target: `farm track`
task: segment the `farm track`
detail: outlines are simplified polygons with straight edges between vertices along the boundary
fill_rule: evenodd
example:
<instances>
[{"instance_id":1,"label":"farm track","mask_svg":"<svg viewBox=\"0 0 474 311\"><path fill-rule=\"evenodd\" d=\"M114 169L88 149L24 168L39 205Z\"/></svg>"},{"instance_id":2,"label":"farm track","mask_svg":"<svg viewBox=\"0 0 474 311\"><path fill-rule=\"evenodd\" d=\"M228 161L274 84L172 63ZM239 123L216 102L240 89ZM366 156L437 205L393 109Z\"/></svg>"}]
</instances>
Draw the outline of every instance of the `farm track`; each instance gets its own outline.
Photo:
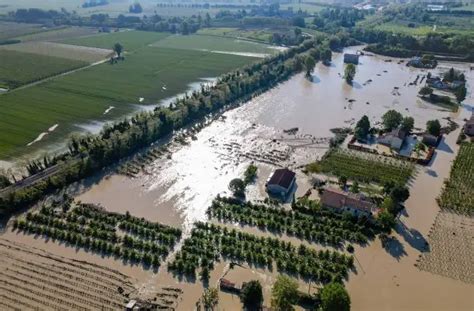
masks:
<instances>
[{"instance_id":1,"label":"farm track","mask_svg":"<svg viewBox=\"0 0 474 311\"><path fill-rule=\"evenodd\" d=\"M127 299L127 295L135 291L130 279L126 276L111 269L54 255L47 252L0 238L0 309L13 310L113 310L122 309ZM123 289L122 294L119 293L119 288Z\"/></svg>"}]
</instances>

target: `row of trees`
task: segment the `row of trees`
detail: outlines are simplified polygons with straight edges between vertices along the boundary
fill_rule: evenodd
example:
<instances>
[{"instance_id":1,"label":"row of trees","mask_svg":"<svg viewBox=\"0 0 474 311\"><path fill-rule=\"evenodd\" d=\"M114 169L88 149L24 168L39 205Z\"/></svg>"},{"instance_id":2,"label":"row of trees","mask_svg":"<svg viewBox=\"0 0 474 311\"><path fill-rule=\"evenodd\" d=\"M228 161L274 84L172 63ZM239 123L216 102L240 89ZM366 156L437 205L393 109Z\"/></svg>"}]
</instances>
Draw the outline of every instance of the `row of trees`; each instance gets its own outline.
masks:
<instances>
[{"instance_id":1,"label":"row of trees","mask_svg":"<svg viewBox=\"0 0 474 311\"><path fill-rule=\"evenodd\" d=\"M296 236L307 241L339 246L344 241L349 241L364 244L378 232L378 228L371 224L366 224L367 219L355 217L348 213L342 214L322 207L318 204L301 200L293 203L293 211L282 210L281 208L268 207L263 205L255 205L249 202L242 203L230 198L219 198L214 200L208 211L208 215L223 222L233 223L237 222L243 225L254 226L274 232L284 233L290 236Z\"/></svg>"},{"instance_id":2,"label":"row of trees","mask_svg":"<svg viewBox=\"0 0 474 311\"><path fill-rule=\"evenodd\" d=\"M439 53L444 53L462 55L466 56L466 60L474 59L474 42L469 35L457 34L445 34L431 33L422 37L416 37L411 35L378 30L366 27L367 28L356 27L351 31L351 35L356 39L370 44L366 49L371 52L396 57L410 57L418 55L424 52Z\"/></svg>"},{"instance_id":3,"label":"row of trees","mask_svg":"<svg viewBox=\"0 0 474 311\"><path fill-rule=\"evenodd\" d=\"M108 213L90 205L80 205L71 209L68 201L61 206L57 207L51 206L43 206L38 213L27 213L24 219L15 220L13 225L15 229L31 234L41 235L56 240L69 243L71 245L84 248L110 256L121 258L126 261L141 262L147 266L159 267L161 260L166 257L181 235L181 230L155 223L151 223L128 215L121 215L113 213ZM119 235L116 228L117 224L130 234Z\"/></svg>"},{"instance_id":4,"label":"row of trees","mask_svg":"<svg viewBox=\"0 0 474 311\"><path fill-rule=\"evenodd\" d=\"M269 238L260 237L233 229L229 230L216 225L204 223L197 223L190 237L184 241L184 245L176 255L173 261L168 264L168 269L179 275L185 275L191 278L195 278L196 270L200 268L200 276L203 281L209 280L209 271L213 270L214 262L222 258L238 262L246 262L252 265L263 267L273 270L275 262L278 271L298 275L304 278L313 280L318 283L327 283L331 281L342 281L347 275L347 270L353 267L353 257L329 250L319 251L302 246L296 247L290 243L274 238Z\"/></svg>"}]
</instances>

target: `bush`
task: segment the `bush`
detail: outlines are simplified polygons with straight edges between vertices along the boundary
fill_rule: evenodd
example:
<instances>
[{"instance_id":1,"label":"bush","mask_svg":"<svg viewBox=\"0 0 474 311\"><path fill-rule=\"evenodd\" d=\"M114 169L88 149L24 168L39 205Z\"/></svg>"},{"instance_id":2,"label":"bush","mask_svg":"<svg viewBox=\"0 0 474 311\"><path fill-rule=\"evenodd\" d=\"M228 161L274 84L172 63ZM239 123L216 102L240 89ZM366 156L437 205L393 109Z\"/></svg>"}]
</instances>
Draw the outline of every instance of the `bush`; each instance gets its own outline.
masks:
<instances>
[{"instance_id":1,"label":"bush","mask_svg":"<svg viewBox=\"0 0 474 311\"><path fill-rule=\"evenodd\" d=\"M349 311L351 302L349 295L341 283L330 283L322 288L320 291L321 309L323 311Z\"/></svg>"},{"instance_id":2,"label":"bush","mask_svg":"<svg viewBox=\"0 0 474 311\"><path fill-rule=\"evenodd\" d=\"M263 300L262 286L258 280L253 280L244 284L240 296L241 301L247 310L260 310Z\"/></svg>"}]
</instances>

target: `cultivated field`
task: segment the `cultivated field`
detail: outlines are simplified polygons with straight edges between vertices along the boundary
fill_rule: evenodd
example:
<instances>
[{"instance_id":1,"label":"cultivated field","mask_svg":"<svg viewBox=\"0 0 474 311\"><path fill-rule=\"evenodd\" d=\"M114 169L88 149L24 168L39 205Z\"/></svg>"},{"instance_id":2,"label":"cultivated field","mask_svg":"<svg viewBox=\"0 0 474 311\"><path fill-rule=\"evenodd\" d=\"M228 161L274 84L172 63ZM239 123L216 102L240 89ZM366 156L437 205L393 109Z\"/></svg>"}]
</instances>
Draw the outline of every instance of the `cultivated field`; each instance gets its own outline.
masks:
<instances>
[{"instance_id":1,"label":"cultivated field","mask_svg":"<svg viewBox=\"0 0 474 311\"><path fill-rule=\"evenodd\" d=\"M126 51L133 51L146 46L169 36L169 34L165 33L138 31L123 31L121 32L98 34L84 37L62 40L61 43L82 46L93 47L107 49L112 49L115 43L121 43Z\"/></svg>"},{"instance_id":2,"label":"cultivated field","mask_svg":"<svg viewBox=\"0 0 474 311\"><path fill-rule=\"evenodd\" d=\"M429 252L422 253L420 262L418 263L418 267L423 270L455 279L474 284L474 246L472 242L474 239L474 219L470 217L455 214L448 212L440 212L438 215L428 238L429 246Z\"/></svg>"},{"instance_id":3,"label":"cultivated field","mask_svg":"<svg viewBox=\"0 0 474 311\"><path fill-rule=\"evenodd\" d=\"M153 44L154 47L161 47L181 49L210 50L208 51L220 51L232 53L248 53L249 55L253 53L264 54L269 54L279 52L275 49L272 49L269 45L230 38L226 38L213 36L197 35L191 35L189 36L170 36Z\"/></svg>"},{"instance_id":4,"label":"cultivated field","mask_svg":"<svg viewBox=\"0 0 474 311\"><path fill-rule=\"evenodd\" d=\"M6 50L0 50L0 59L2 60L0 64L0 87L13 88L67 71L87 65L87 63L81 61L43 55Z\"/></svg>"},{"instance_id":5,"label":"cultivated field","mask_svg":"<svg viewBox=\"0 0 474 311\"><path fill-rule=\"evenodd\" d=\"M98 32L97 28L87 27L78 27L74 26L70 27L65 26L58 29L54 29L48 30L41 32L32 34L28 34L16 37L15 38L23 42L34 41L55 41L69 39L93 34Z\"/></svg>"},{"instance_id":6,"label":"cultivated field","mask_svg":"<svg viewBox=\"0 0 474 311\"><path fill-rule=\"evenodd\" d=\"M71 45L49 42L26 42L24 43L0 46L0 50L5 50L29 53L64 58L92 63L108 57L112 53L110 49L105 49L86 47L82 47Z\"/></svg>"},{"instance_id":7,"label":"cultivated field","mask_svg":"<svg viewBox=\"0 0 474 311\"><path fill-rule=\"evenodd\" d=\"M404 184L408 181L412 174L414 169L414 165L408 162L382 156L378 156L360 152L335 149L331 151L318 163L311 164L307 167L310 172L321 172L333 174L337 176L344 176L347 178L364 182L375 182L380 183L393 182L399 184Z\"/></svg>"},{"instance_id":8,"label":"cultivated field","mask_svg":"<svg viewBox=\"0 0 474 311\"><path fill-rule=\"evenodd\" d=\"M29 24L9 22L0 21L0 40L10 39L19 36L29 34L36 33L44 31L41 25L37 24Z\"/></svg>"},{"instance_id":9,"label":"cultivated field","mask_svg":"<svg viewBox=\"0 0 474 311\"><path fill-rule=\"evenodd\" d=\"M463 143L455 160L452 166L449 180L445 181L445 186L438 202L442 208L450 210L459 213L470 215L474 215L474 143Z\"/></svg>"},{"instance_id":10,"label":"cultivated field","mask_svg":"<svg viewBox=\"0 0 474 311\"><path fill-rule=\"evenodd\" d=\"M2 279L0 283L0 310L88 310L92 309L109 310L123 309L127 300L126 296L135 291L130 278L123 274L111 269L80 261L63 257L32 247L1 238L0 243L0 275Z\"/></svg>"},{"instance_id":11,"label":"cultivated field","mask_svg":"<svg viewBox=\"0 0 474 311\"><path fill-rule=\"evenodd\" d=\"M271 30L261 29L256 29L254 30L250 29L228 28L205 28L198 30L197 34L208 35L221 36L225 36L233 38L244 38L250 40L254 40L263 42L267 43L270 41L272 34Z\"/></svg>"},{"instance_id":12,"label":"cultivated field","mask_svg":"<svg viewBox=\"0 0 474 311\"><path fill-rule=\"evenodd\" d=\"M136 104L156 104L161 100L186 91L190 84L207 77L214 77L253 61L254 58L194 51L154 48L149 47L127 56L125 61L112 65L107 63L15 92L1 95L0 110L0 156L4 158L22 150L39 135L54 125L59 124L59 128L45 138L46 143L56 142L78 129L75 124L87 123L93 120L109 120L137 110ZM32 152L42 145L39 141L27 149ZM104 112L111 106L116 108L104 117Z\"/></svg>"}]
</instances>

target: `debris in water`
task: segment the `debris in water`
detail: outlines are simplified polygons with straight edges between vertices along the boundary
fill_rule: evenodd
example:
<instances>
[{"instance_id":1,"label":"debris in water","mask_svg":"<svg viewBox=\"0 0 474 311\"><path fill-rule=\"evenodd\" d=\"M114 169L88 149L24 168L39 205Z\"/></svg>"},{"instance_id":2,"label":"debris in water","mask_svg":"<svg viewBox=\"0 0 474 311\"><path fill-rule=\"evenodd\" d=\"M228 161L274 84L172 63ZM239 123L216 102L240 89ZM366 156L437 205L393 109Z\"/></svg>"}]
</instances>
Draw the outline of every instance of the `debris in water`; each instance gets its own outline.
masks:
<instances>
[{"instance_id":1,"label":"debris in water","mask_svg":"<svg viewBox=\"0 0 474 311\"><path fill-rule=\"evenodd\" d=\"M104 115L108 114L111 110L115 108L114 106L110 106L104 111L103 115Z\"/></svg>"},{"instance_id":2,"label":"debris in water","mask_svg":"<svg viewBox=\"0 0 474 311\"><path fill-rule=\"evenodd\" d=\"M53 132L59 125L60 124L56 124L52 126L48 129L49 132Z\"/></svg>"},{"instance_id":3,"label":"debris in water","mask_svg":"<svg viewBox=\"0 0 474 311\"><path fill-rule=\"evenodd\" d=\"M27 146L31 146L33 144L42 140L44 136L45 136L49 133L47 132L41 132L43 133L39 134L37 138L31 142L27 144Z\"/></svg>"},{"instance_id":4,"label":"debris in water","mask_svg":"<svg viewBox=\"0 0 474 311\"><path fill-rule=\"evenodd\" d=\"M144 101L144 98L142 97L140 97L139 100L140 103Z\"/></svg>"},{"instance_id":5,"label":"debris in water","mask_svg":"<svg viewBox=\"0 0 474 311\"><path fill-rule=\"evenodd\" d=\"M298 132L299 128L297 127L295 127L288 129L282 131L287 134L294 135Z\"/></svg>"}]
</instances>

